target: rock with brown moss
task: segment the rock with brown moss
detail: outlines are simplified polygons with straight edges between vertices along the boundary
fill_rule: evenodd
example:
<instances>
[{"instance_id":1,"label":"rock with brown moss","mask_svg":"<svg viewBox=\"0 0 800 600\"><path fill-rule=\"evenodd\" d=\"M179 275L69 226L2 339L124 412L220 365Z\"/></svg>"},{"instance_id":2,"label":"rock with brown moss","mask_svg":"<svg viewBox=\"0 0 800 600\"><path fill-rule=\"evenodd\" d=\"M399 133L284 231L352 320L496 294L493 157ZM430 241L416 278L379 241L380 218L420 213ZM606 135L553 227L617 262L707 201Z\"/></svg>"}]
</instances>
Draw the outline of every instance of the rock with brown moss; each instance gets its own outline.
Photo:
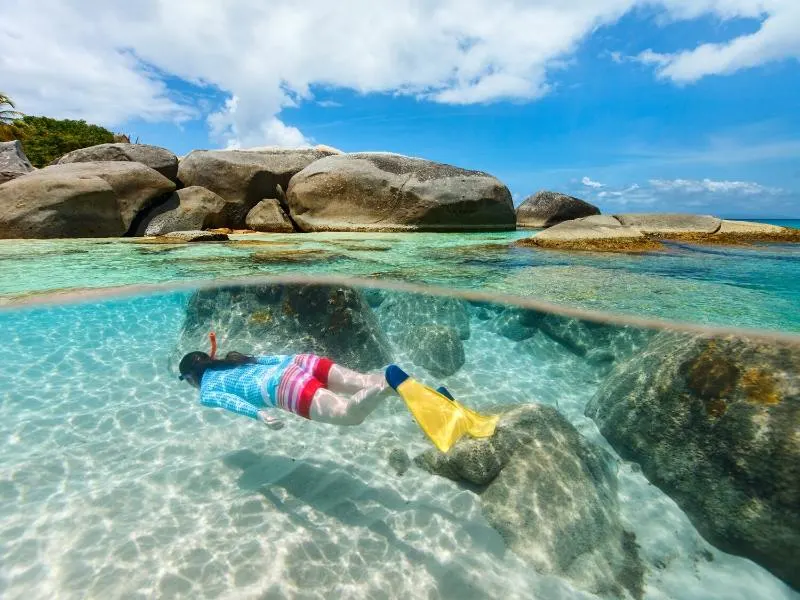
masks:
<instances>
[{"instance_id":1,"label":"rock with brown moss","mask_svg":"<svg viewBox=\"0 0 800 600\"><path fill-rule=\"evenodd\" d=\"M621 456L640 464L645 475L678 503L706 539L724 551L746 557L757 562L794 587L800 589L800 575L796 561L800 547L800 357L799 345L779 342L758 342L738 337L710 338L663 332L654 337L646 348L615 367L585 411Z\"/></svg>"},{"instance_id":2,"label":"rock with brown moss","mask_svg":"<svg viewBox=\"0 0 800 600\"><path fill-rule=\"evenodd\" d=\"M525 246L534 246L547 249L611 252L639 252L659 249L663 246L657 241L646 236L637 228L624 226L612 217L597 215L563 222L547 229L530 238L520 240L516 245Z\"/></svg>"}]
</instances>

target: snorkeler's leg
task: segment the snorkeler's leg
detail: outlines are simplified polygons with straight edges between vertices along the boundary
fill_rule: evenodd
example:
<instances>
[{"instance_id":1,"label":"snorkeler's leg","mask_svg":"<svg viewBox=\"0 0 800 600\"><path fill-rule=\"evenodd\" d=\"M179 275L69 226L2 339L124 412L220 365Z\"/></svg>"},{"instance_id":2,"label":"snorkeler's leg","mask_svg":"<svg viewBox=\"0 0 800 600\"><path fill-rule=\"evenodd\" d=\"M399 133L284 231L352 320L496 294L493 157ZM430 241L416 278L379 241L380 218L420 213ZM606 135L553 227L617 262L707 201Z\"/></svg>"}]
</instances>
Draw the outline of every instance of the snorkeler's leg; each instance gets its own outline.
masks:
<instances>
[{"instance_id":1,"label":"snorkeler's leg","mask_svg":"<svg viewBox=\"0 0 800 600\"><path fill-rule=\"evenodd\" d=\"M295 364L307 371L327 388L336 393L345 394L353 394L365 389L377 387L387 387L383 373L373 374L360 373L334 363L329 359L311 354L303 354L295 356Z\"/></svg>"},{"instance_id":2,"label":"snorkeler's leg","mask_svg":"<svg viewBox=\"0 0 800 600\"><path fill-rule=\"evenodd\" d=\"M316 391L310 405L310 419L314 421L346 426L360 425L368 415L378 407L384 397L381 386L362 389L350 397L334 393L330 389L321 388Z\"/></svg>"},{"instance_id":3,"label":"snorkeler's leg","mask_svg":"<svg viewBox=\"0 0 800 600\"><path fill-rule=\"evenodd\" d=\"M333 364L328 372L327 387L332 391L340 393L351 394L367 389L378 388L384 389L388 387L383 373L371 374L362 373L348 369L338 364Z\"/></svg>"}]
</instances>

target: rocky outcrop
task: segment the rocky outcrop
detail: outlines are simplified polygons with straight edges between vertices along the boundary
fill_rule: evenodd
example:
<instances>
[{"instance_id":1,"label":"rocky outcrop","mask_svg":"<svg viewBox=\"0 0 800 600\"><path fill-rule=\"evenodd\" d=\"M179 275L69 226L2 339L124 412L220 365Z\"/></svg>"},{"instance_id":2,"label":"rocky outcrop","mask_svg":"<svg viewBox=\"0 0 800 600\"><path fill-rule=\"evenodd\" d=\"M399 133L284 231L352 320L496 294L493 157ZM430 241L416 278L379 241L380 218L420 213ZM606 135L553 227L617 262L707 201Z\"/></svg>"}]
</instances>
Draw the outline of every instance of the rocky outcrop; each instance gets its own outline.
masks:
<instances>
[{"instance_id":1,"label":"rocky outcrop","mask_svg":"<svg viewBox=\"0 0 800 600\"><path fill-rule=\"evenodd\" d=\"M146 165L172 181L176 181L178 170L178 161L177 156L168 150L155 146L143 144L119 143L107 143L79 149L68 153L57 160L56 164L111 161L136 162Z\"/></svg>"},{"instance_id":2,"label":"rocky outcrop","mask_svg":"<svg viewBox=\"0 0 800 600\"><path fill-rule=\"evenodd\" d=\"M522 202L516 211L516 222L519 227L546 228L562 222L600 214L600 209L580 199L560 193L548 191L539 191Z\"/></svg>"},{"instance_id":3,"label":"rocky outcrop","mask_svg":"<svg viewBox=\"0 0 800 600\"><path fill-rule=\"evenodd\" d=\"M171 359L171 367L175 369L181 357L189 351L208 349L208 331L216 331L221 355L233 350L248 354L289 354L309 352L325 356L349 368L364 371L384 367L392 361L389 345L372 312L359 292L351 287L297 284L293 285L269 285L213 288L197 290L189 301L178 345Z\"/></svg>"},{"instance_id":4,"label":"rocky outcrop","mask_svg":"<svg viewBox=\"0 0 800 600\"><path fill-rule=\"evenodd\" d=\"M708 235L717 232L721 226L721 222L719 218L707 215L699 215L679 213L632 213L628 214L617 214L613 217L620 222L623 226L636 228L644 234L663 239L668 239L672 234L682 235L680 234Z\"/></svg>"},{"instance_id":5,"label":"rocky outcrop","mask_svg":"<svg viewBox=\"0 0 800 600\"><path fill-rule=\"evenodd\" d=\"M751 341L734 337L714 339L661 332L645 348L615 368L587 407L586 413L622 457L639 463L647 478L675 500L707 540L724 551L744 556L767 568L795 588L800 590L800 573L795 566L800 546L800 409L800 348L795 345Z\"/></svg>"},{"instance_id":6,"label":"rocky outcrop","mask_svg":"<svg viewBox=\"0 0 800 600\"><path fill-rule=\"evenodd\" d=\"M494 437L487 439L462 439L445 455L433 449L414 459L417 465L435 474L477 486L483 512L488 522L501 533L510 548L539 572L564 577L580 588L602 596L641 598L643 591L644 568L639 558L634 535L624 529L620 519L616 476L612 458L602 449L586 441L570 423L553 407L533 404L516 408L503 414Z\"/></svg>"},{"instance_id":7,"label":"rocky outcrop","mask_svg":"<svg viewBox=\"0 0 800 600\"><path fill-rule=\"evenodd\" d=\"M603 216L593 216L564 222L547 229L530 238L520 240L516 245L525 246L533 246L547 249L597 251L638 252L660 249L662 245L657 241L645 236L643 232L633 227L624 226L614 218Z\"/></svg>"},{"instance_id":8,"label":"rocky outcrop","mask_svg":"<svg viewBox=\"0 0 800 600\"><path fill-rule=\"evenodd\" d=\"M186 231L172 231L158 239L170 242L174 241L190 243L191 242L207 242L228 241L229 238L227 234L198 230L190 230Z\"/></svg>"},{"instance_id":9,"label":"rocky outcrop","mask_svg":"<svg viewBox=\"0 0 800 600\"><path fill-rule=\"evenodd\" d=\"M250 229L261 232L284 233L290 233L294 232L293 226L277 199L265 199L254 206L248 213L246 217L246 226Z\"/></svg>"},{"instance_id":10,"label":"rocky outcrop","mask_svg":"<svg viewBox=\"0 0 800 600\"><path fill-rule=\"evenodd\" d=\"M125 235L131 228L137 216L175 190L175 184L152 169L135 162L92 162L49 166L10 181L0 186L0 238L115 237Z\"/></svg>"},{"instance_id":11,"label":"rocky outcrop","mask_svg":"<svg viewBox=\"0 0 800 600\"><path fill-rule=\"evenodd\" d=\"M465 354L463 345L458 332L455 328L442 325L428 324L411 327L408 331L404 346L408 348L412 361L423 367L432 375L436 377L447 377L456 373L463 365L465 361Z\"/></svg>"},{"instance_id":12,"label":"rocky outcrop","mask_svg":"<svg viewBox=\"0 0 800 600\"><path fill-rule=\"evenodd\" d=\"M593 216L564 222L516 243L521 246L533 246L550 249L625 252L636 252L663 249L662 241L681 241L704 244L747 244L755 242L800 242L800 230L764 224L723 220L705 215L644 213L607 216Z\"/></svg>"},{"instance_id":13,"label":"rocky outcrop","mask_svg":"<svg viewBox=\"0 0 800 600\"><path fill-rule=\"evenodd\" d=\"M303 231L468 231L513 230L516 226L510 192L501 182L486 173L466 170L426 160L387 153L359 153L330 156L313 163L292 178L287 191L287 199L292 218Z\"/></svg>"},{"instance_id":14,"label":"rocky outcrop","mask_svg":"<svg viewBox=\"0 0 800 600\"><path fill-rule=\"evenodd\" d=\"M194 186L178 190L162 205L158 207L141 222L138 233L148 236L154 236L163 235L173 231L210 229L222 226L226 202L220 196L202 187Z\"/></svg>"},{"instance_id":15,"label":"rocky outcrop","mask_svg":"<svg viewBox=\"0 0 800 600\"><path fill-rule=\"evenodd\" d=\"M1 184L31 172L35 170L23 151L21 144L18 140L13 140L6 142L0 142L0 184Z\"/></svg>"},{"instance_id":16,"label":"rocky outcrop","mask_svg":"<svg viewBox=\"0 0 800 600\"><path fill-rule=\"evenodd\" d=\"M246 216L254 206L264 199L278 198L277 186L287 189L290 179L297 173L318 159L331 155L330 151L309 148L302 149L227 150L219 151L195 150L181 160L178 173L179 180L186 186L199 186L207 188L222 197L228 204L225 217L227 227L240 228L245 225Z\"/></svg>"}]
</instances>

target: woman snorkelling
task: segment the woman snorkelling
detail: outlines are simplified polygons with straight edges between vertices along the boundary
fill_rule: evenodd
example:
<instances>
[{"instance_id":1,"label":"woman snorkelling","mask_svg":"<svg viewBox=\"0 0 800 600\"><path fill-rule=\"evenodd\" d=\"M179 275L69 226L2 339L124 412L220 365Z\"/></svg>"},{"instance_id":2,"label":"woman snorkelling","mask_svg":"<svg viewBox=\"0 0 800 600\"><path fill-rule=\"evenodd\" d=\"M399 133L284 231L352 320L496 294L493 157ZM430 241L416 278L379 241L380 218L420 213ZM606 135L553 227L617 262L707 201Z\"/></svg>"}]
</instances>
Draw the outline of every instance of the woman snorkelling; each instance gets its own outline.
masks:
<instances>
[{"instance_id":1,"label":"woman snorkelling","mask_svg":"<svg viewBox=\"0 0 800 600\"><path fill-rule=\"evenodd\" d=\"M363 374L338 365L328 359L311 354L252 356L230 351L223 360L215 358L216 338L211 333L211 354L199 351L186 354L179 363L180 379L200 389L200 401L204 406L224 409L261 421L273 429L280 429L284 424L268 411L272 408L279 408L314 421L347 426L358 425L377 408L389 387L383 374Z\"/></svg>"}]
</instances>

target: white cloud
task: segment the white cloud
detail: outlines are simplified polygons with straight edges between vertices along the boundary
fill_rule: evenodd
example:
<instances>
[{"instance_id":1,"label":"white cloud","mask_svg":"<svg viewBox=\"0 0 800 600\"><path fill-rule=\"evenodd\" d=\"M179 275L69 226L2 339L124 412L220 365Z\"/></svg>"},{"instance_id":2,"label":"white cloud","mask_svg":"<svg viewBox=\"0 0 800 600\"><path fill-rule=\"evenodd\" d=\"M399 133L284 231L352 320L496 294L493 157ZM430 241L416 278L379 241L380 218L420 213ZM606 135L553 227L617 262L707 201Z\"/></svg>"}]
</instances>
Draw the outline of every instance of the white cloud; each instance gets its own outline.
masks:
<instances>
[{"instance_id":1,"label":"white cloud","mask_svg":"<svg viewBox=\"0 0 800 600\"><path fill-rule=\"evenodd\" d=\"M778 0L744 1L724 3L720 0L711 8L722 17L736 17L765 18L756 32L740 36L726 42L701 44L693 49L667 54L647 50L636 57L641 62L657 65L658 75L678 83L690 83L709 75L724 75L765 64L774 61L788 59L800 59L800 36L797 31L800 20L800 3L796 0ZM698 16L698 11L689 9L688 1L683 9L676 12L676 16L691 18ZM695 4L702 6L709 3L701 1Z\"/></svg>"},{"instance_id":2,"label":"white cloud","mask_svg":"<svg viewBox=\"0 0 800 600\"><path fill-rule=\"evenodd\" d=\"M208 118L210 127L224 146L305 143L304 134L280 120L282 109L311 99L314 85L346 88L361 93L379 92L409 95L448 104L484 103L503 99L532 100L549 92L549 72L565 67L578 45L596 29L641 6L660 6L664 19L690 19L707 13L722 19L746 16L765 19L759 32L721 44L707 44L671 55L652 52L639 57L656 65L661 76L687 82L712 73L725 73L768 61L798 55L799 36L794 36L800 3L795 0L551 0L461 0L377 2L373 0L149 0L141 2L102 0L4 0L0 25L0 81L23 111L91 120L112 126L133 118L180 120L198 116L203 103L167 87L165 79L172 76L213 92L220 90L232 100Z\"/></svg>"},{"instance_id":3,"label":"white cloud","mask_svg":"<svg viewBox=\"0 0 800 600\"><path fill-rule=\"evenodd\" d=\"M604 187L604 184L590 179L588 176L584 176L580 182L585 186L590 187L595 189Z\"/></svg>"},{"instance_id":4,"label":"white cloud","mask_svg":"<svg viewBox=\"0 0 800 600\"><path fill-rule=\"evenodd\" d=\"M648 182L652 188L660 192L676 192L690 194L710 193L715 194L730 194L734 193L747 195L772 194L780 193L781 189L764 186L755 182L733 181L717 181L706 178L701 180L676 179L672 180L653 179Z\"/></svg>"}]
</instances>

